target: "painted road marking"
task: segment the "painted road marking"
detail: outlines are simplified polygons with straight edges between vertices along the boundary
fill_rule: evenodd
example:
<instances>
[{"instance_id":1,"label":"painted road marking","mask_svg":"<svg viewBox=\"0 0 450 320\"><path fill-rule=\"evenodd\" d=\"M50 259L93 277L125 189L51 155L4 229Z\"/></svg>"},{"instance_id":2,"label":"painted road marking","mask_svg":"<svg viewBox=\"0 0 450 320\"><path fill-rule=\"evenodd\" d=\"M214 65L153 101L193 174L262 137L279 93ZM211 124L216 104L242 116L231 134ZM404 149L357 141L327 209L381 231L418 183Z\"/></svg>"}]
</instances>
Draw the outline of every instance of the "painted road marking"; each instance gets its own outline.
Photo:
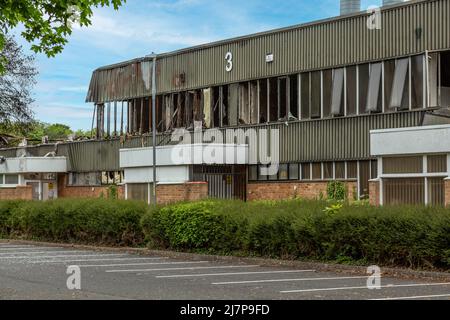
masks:
<instances>
[{"instance_id":1,"label":"painted road marking","mask_svg":"<svg viewBox=\"0 0 450 320\"><path fill-rule=\"evenodd\" d=\"M417 296L401 297L389 298L373 299L369 299L371 300L376 301L399 300L409 300L422 299L433 298L450 297L450 294L443 294L441 295L431 295Z\"/></svg>"},{"instance_id":2,"label":"painted road marking","mask_svg":"<svg viewBox=\"0 0 450 320\"><path fill-rule=\"evenodd\" d=\"M118 264L98 265L79 265L79 267L85 267L83 268L92 267L111 267L130 266L149 265L171 265L190 264L200 264L209 263L209 261L197 261L193 262L170 262L150 263L138 263L122 264Z\"/></svg>"},{"instance_id":3,"label":"painted road marking","mask_svg":"<svg viewBox=\"0 0 450 320\"><path fill-rule=\"evenodd\" d=\"M4 259L26 259L35 258L33 259L40 258L61 258L80 257L87 257L106 256L122 256L125 254L91 254L89 255L74 255L48 256L34 256L36 257L30 256L24 256L4 257L0 257L0 261Z\"/></svg>"},{"instance_id":4,"label":"painted road marking","mask_svg":"<svg viewBox=\"0 0 450 320\"><path fill-rule=\"evenodd\" d=\"M204 267L196 267L174 268L152 269L147 269L125 270L108 270L105 272L110 273L137 273L148 272L159 271L188 270L212 269L243 268L255 268L260 266L258 265L247 265L243 266L226 266Z\"/></svg>"},{"instance_id":5,"label":"painted road marking","mask_svg":"<svg viewBox=\"0 0 450 320\"><path fill-rule=\"evenodd\" d=\"M297 293L312 292L329 291L350 290L357 290L364 289L368 290L367 286L363 286L359 287L344 287L330 288L314 289L294 290L284 291L280 291L280 293ZM416 287L437 286L445 286L450 285L450 283L433 283L429 284L411 284L395 285L391 285L381 286L381 288L389 289L390 288L412 287Z\"/></svg>"},{"instance_id":6,"label":"painted road marking","mask_svg":"<svg viewBox=\"0 0 450 320\"><path fill-rule=\"evenodd\" d=\"M93 262L110 261L114 261L135 260L158 260L167 259L169 258L161 257L155 257L143 258L139 257L133 258L128 258L125 257L121 258L113 258L93 259L84 259L64 260L56 261L52 260L32 261L28 263L41 264L46 263L50 264L55 263L55 264L59 263L63 263L84 262Z\"/></svg>"},{"instance_id":7,"label":"painted road marking","mask_svg":"<svg viewBox=\"0 0 450 320\"><path fill-rule=\"evenodd\" d=\"M70 253L75 253L84 252L86 251L76 250L71 250L67 251L47 251L29 252L14 252L4 253L0 253L0 259L1 259L5 256L9 255L10 256L22 254L25 255L32 257L34 255L38 257L38 256L42 254L53 253L65 253L63 254Z\"/></svg>"},{"instance_id":8,"label":"painted road marking","mask_svg":"<svg viewBox=\"0 0 450 320\"><path fill-rule=\"evenodd\" d=\"M274 271L252 272L248 272L226 273L221 273L199 274L188 274L178 275L160 276L156 276L156 278L179 278L198 277L219 276L245 275L262 274L272 274L293 273L298 273L315 272L315 270L290 270L286 271Z\"/></svg>"},{"instance_id":9,"label":"painted road marking","mask_svg":"<svg viewBox=\"0 0 450 320\"><path fill-rule=\"evenodd\" d=\"M365 276L361 276L357 277L338 277L316 278L305 278L283 279L274 279L262 280L242 281L222 282L212 283L212 285L225 285L246 284L266 283L281 282L290 282L311 281L317 281L336 280L340 280L361 279L366 279L369 277Z\"/></svg>"}]
</instances>

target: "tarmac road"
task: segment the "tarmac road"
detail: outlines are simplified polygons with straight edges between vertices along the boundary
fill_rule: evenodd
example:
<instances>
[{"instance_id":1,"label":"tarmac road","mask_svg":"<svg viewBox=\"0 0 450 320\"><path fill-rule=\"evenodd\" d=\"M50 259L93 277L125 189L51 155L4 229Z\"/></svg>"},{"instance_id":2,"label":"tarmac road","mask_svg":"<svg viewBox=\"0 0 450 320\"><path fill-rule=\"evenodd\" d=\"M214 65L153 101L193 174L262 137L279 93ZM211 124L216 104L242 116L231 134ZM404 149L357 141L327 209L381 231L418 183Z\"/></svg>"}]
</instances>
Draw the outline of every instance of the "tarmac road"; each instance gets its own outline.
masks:
<instances>
[{"instance_id":1,"label":"tarmac road","mask_svg":"<svg viewBox=\"0 0 450 320\"><path fill-rule=\"evenodd\" d=\"M59 299L66 300L80 299L97 300L131 299L148 300L275 300L369 300L373 299L404 300L450 300L450 282L437 281L432 282L381 277L381 289L370 290L367 286L368 276L345 275L341 273L321 272L311 269L298 269L291 267L269 267L239 262L233 263L169 258L161 256L146 256L116 251L103 251L34 245L11 242L0 242L0 299L49 300ZM80 272L80 279L81 290L70 290L67 285L70 276L69 285L74 286L78 283L76 278L78 267Z\"/></svg>"}]
</instances>

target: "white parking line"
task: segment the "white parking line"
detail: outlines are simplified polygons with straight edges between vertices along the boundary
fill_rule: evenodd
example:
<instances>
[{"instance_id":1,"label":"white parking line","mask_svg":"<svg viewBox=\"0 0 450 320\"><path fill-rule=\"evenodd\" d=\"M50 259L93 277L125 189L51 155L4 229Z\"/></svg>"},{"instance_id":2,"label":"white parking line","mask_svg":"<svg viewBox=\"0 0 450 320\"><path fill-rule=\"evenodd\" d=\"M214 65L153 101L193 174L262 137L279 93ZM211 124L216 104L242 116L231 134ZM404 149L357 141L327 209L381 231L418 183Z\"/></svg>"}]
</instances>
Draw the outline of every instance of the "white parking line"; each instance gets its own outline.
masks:
<instances>
[{"instance_id":1,"label":"white parking line","mask_svg":"<svg viewBox=\"0 0 450 320\"><path fill-rule=\"evenodd\" d=\"M337 280L362 279L366 279L369 277L365 276L360 276L358 277L338 277L316 278L305 278L283 279L276 279L260 280L244 281L222 282L212 283L212 285L224 285L245 284L268 283L279 282L291 282L312 281L316 281Z\"/></svg>"},{"instance_id":2,"label":"white parking line","mask_svg":"<svg viewBox=\"0 0 450 320\"><path fill-rule=\"evenodd\" d=\"M368 290L368 286L363 286L359 287L344 287L330 288L314 289L294 290L284 291L280 291L280 293L300 293L311 292L330 291L349 290L353 290L364 289ZM445 286L450 285L450 283L432 283L428 284L409 284L395 285L391 285L381 286L381 288L387 289L391 288L410 287L416 287L437 286Z\"/></svg>"},{"instance_id":3,"label":"white parking line","mask_svg":"<svg viewBox=\"0 0 450 320\"><path fill-rule=\"evenodd\" d=\"M87 257L106 256L122 256L125 254L91 254L89 255L70 255L50 256L34 256L36 257L30 256L24 256L4 257L0 257L0 261L4 259L26 259L35 258L33 259L40 258L61 258L80 257Z\"/></svg>"},{"instance_id":4,"label":"white parking line","mask_svg":"<svg viewBox=\"0 0 450 320\"><path fill-rule=\"evenodd\" d=\"M34 255L37 256L42 255L40 254L55 253L65 253L63 254L70 253L74 253L85 252L87 251L75 250L71 250L67 251L46 251L28 252L14 252L4 253L0 253L0 259L4 258L4 256L13 256L21 254L24 255L30 256L30 257Z\"/></svg>"},{"instance_id":5,"label":"white parking line","mask_svg":"<svg viewBox=\"0 0 450 320\"><path fill-rule=\"evenodd\" d=\"M200 264L209 263L209 261L196 261L194 262L170 262L150 263L137 263L123 264L119 264L99 265L80 265L78 266L84 268L105 267L111 267L130 266L149 265L172 265L191 264Z\"/></svg>"},{"instance_id":6,"label":"white parking line","mask_svg":"<svg viewBox=\"0 0 450 320\"><path fill-rule=\"evenodd\" d=\"M376 301L380 301L399 300L414 300L418 299L437 298L450 297L450 294L444 294L440 295L433 295L415 296L401 297L385 298L375 299L371 299L369 300Z\"/></svg>"},{"instance_id":7,"label":"white parking line","mask_svg":"<svg viewBox=\"0 0 450 320\"><path fill-rule=\"evenodd\" d=\"M226 266L204 267L194 267L178 268L174 268L152 269L147 269L125 270L108 270L105 272L110 273L136 273L149 272L160 271L187 270L191 270L212 269L218 269L239 268L255 268L260 266L258 265L246 265L244 266Z\"/></svg>"},{"instance_id":8,"label":"white parking line","mask_svg":"<svg viewBox=\"0 0 450 320\"><path fill-rule=\"evenodd\" d=\"M129 258L123 257L121 258L114 258L94 259L84 259L64 260L57 261L51 260L33 261L29 263L40 264L46 263L50 264L55 263L55 264L60 263L64 263L83 262L91 262L112 261L119 261L132 260L136 261L151 260L157 260L168 259L166 258L159 257L139 258L140 257L134 258Z\"/></svg>"},{"instance_id":9,"label":"white parking line","mask_svg":"<svg viewBox=\"0 0 450 320\"><path fill-rule=\"evenodd\" d=\"M291 270L287 271L274 271L252 272L248 272L226 273L221 273L199 274L188 274L178 275L160 276L156 276L156 278L178 278L199 277L218 276L222 276L243 275L263 274L267 274L296 273L316 272L315 271L315 270Z\"/></svg>"}]
</instances>

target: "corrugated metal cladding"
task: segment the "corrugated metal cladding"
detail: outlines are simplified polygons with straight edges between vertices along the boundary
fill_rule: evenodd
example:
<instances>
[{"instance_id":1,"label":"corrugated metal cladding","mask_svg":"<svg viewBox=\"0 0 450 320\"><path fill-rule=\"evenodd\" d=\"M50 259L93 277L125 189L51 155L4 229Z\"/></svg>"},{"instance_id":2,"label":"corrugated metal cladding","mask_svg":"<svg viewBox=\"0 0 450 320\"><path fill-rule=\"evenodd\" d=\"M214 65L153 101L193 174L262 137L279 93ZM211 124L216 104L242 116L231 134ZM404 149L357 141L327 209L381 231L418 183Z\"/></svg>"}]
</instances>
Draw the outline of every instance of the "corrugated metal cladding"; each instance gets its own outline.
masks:
<instances>
[{"instance_id":1,"label":"corrugated metal cladding","mask_svg":"<svg viewBox=\"0 0 450 320\"><path fill-rule=\"evenodd\" d=\"M382 30L370 30L367 26L368 14L364 13L317 22L309 24L188 49L161 55L157 63L157 89L159 93L198 88L299 72L315 69L322 69L419 53L428 50L440 50L450 48L450 0L432 0L420 1L408 1L404 5L382 9ZM141 83L137 89L132 81L126 81L130 76L120 78L120 74L133 72L133 67L123 65L119 67L104 68L94 72L87 101L98 103L149 95L149 90L143 90ZM225 55L228 51L233 54L233 68L231 72L226 71ZM268 53L274 54L274 62L266 63L265 58ZM132 71L120 71L124 68ZM114 81L118 77L123 80Z\"/></svg>"},{"instance_id":2,"label":"corrugated metal cladding","mask_svg":"<svg viewBox=\"0 0 450 320\"><path fill-rule=\"evenodd\" d=\"M223 132L224 137L236 136L238 143L251 142L245 139L249 129L256 128L258 137L261 129L280 129L280 159L281 163L294 162L370 159L370 130L379 129L404 127L419 126L423 115L424 111L407 112L373 115L350 118L340 118L316 121L310 121L290 123L288 127L284 124L276 124L269 126L262 126L241 128L225 133L225 129L216 129ZM57 149L57 156L67 156L69 160L69 171L76 172L107 171L119 171L119 149L124 148L150 147L153 143L150 136L132 138L122 144L118 139L109 141L91 141L60 144ZM54 146L31 147L32 152L26 152L30 154L43 155L50 151L56 150ZM17 149L0 150L0 156L13 157L18 154ZM157 140L159 145L168 144L170 136L159 135ZM250 152L259 152L260 144L258 140L257 145L249 145Z\"/></svg>"}]
</instances>

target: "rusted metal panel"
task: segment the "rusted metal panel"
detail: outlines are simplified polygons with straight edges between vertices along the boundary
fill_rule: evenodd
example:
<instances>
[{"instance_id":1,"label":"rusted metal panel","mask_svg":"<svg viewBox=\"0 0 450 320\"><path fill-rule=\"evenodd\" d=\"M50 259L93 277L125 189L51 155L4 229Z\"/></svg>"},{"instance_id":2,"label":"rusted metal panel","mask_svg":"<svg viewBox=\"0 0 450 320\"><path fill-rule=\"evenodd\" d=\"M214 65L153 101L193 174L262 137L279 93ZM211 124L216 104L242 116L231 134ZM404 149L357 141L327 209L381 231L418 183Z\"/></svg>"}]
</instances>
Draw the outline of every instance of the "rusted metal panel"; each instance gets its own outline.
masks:
<instances>
[{"instance_id":1,"label":"rusted metal panel","mask_svg":"<svg viewBox=\"0 0 450 320\"><path fill-rule=\"evenodd\" d=\"M446 0L413 1L397 6L382 9L381 30L368 30L367 25L368 14L363 12L348 16L334 18L316 22L218 42L160 55L157 62L157 94L204 88L224 84L233 83L319 69L335 68L341 66L394 58L435 50L450 49L450 1ZM147 80L152 78L149 72L152 62L145 58L100 69L94 72L87 98L88 102L99 103L151 95ZM229 52L233 54L233 67L230 73L226 71L225 55ZM273 54L274 62L266 63L265 58L267 54Z\"/></svg>"}]
</instances>

